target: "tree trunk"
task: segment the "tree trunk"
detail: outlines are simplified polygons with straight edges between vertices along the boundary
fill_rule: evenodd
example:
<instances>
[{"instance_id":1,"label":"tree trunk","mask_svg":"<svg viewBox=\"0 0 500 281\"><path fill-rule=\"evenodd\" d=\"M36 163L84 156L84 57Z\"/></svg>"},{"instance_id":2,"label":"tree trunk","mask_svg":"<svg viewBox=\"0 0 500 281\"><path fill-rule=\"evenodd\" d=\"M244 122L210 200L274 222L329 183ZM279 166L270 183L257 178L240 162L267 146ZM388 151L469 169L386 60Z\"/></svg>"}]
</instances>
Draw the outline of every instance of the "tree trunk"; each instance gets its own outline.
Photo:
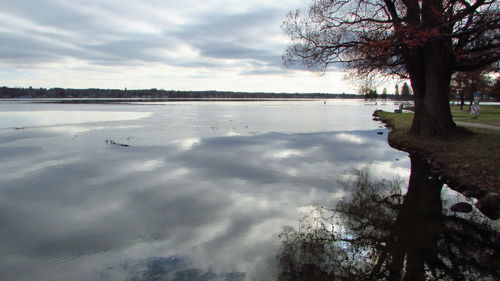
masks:
<instances>
[{"instance_id":1,"label":"tree trunk","mask_svg":"<svg viewBox=\"0 0 500 281\"><path fill-rule=\"evenodd\" d=\"M452 118L449 100L450 85L452 73L451 68L451 56L446 42L437 40L422 47L419 57L414 57L411 61L418 66L409 67L410 71L410 78L415 99L415 113L410 133L429 136L443 135L455 130L456 126Z\"/></svg>"},{"instance_id":2,"label":"tree trunk","mask_svg":"<svg viewBox=\"0 0 500 281\"><path fill-rule=\"evenodd\" d=\"M407 260L405 274L403 280L426 280L425 275L425 267L426 263L432 270L432 263L437 260L438 252L438 238L445 228L442 212L441 190L444 184L438 180L436 176L431 173L431 169L428 163L418 155L410 154L411 168L408 190L400 210L398 219L406 224L401 225L401 243L405 244L407 249Z\"/></svg>"},{"instance_id":3,"label":"tree trunk","mask_svg":"<svg viewBox=\"0 0 500 281\"><path fill-rule=\"evenodd\" d=\"M464 91L462 89L460 92L460 110L463 110L463 107L465 103Z\"/></svg>"}]
</instances>

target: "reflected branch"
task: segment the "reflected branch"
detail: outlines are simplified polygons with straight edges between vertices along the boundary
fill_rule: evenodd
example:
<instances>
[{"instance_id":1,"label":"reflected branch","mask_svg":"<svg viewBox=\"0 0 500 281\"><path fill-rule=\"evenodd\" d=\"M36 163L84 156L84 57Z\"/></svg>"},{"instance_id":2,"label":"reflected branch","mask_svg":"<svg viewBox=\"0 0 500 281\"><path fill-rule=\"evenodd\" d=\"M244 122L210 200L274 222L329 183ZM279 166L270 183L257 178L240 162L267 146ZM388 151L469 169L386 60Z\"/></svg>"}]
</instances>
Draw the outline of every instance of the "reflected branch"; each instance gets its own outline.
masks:
<instances>
[{"instance_id":1,"label":"reflected branch","mask_svg":"<svg viewBox=\"0 0 500 281\"><path fill-rule=\"evenodd\" d=\"M495 280L500 274L496 265L500 264L500 236L498 231L474 218L464 218L444 215L442 211L441 191L443 184L431 172L427 162L415 155L411 155L412 169L406 194L402 195L400 179L387 180L371 178L369 168L353 171L351 179L341 183L353 191L351 195L345 198L332 209L317 205L312 211L301 219L297 230L291 227L285 227L281 236L282 244L279 260L279 280L410 280Z\"/></svg>"}]
</instances>

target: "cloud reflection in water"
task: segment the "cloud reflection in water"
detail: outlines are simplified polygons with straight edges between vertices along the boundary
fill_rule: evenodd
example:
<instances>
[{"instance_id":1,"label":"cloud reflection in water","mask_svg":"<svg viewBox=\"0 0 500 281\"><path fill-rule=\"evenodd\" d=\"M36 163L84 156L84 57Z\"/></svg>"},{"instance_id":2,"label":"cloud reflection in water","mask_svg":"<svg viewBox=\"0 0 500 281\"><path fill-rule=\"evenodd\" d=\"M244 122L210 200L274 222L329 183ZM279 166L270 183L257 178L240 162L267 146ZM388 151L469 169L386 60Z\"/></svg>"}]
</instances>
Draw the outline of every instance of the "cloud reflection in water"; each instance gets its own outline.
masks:
<instances>
[{"instance_id":1,"label":"cloud reflection in water","mask_svg":"<svg viewBox=\"0 0 500 281\"><path fill-rule=\"evenodd\" d=\"M124 275L130 277L130 264L148 266L143 262L152 257L187 257L200 272L229 272L244 273L247 280L268 279L274 275L274 260L279 244L277 237L282 225L293 224L297 219L299 210L316 202L332 204L346 191L336 182L352 168L365 166L369 160L382 173L391 173L395 170L407 172L408 163L405 154L388 148L385 137L378 136L375 130L364 131L285 134L271 133L257 135L202 138L192 138L164 145L120 147L103 144L59 143L62 147L51 147L48 142L57 136L57 132L51 132L49 137L33 134L20 144L12 143L0 151L2 157L8 160L2 163L2 170L8 170L10 174L0 179L0 234L1 248L6 255L0 258L0 270L8 280L24 280L36 276L38 280L101 280L103 276L111 276L110 280L123 280ZM11 133L10 138L18 138L27 132L18 131ZM58 162L42 165L54 157ZM38 165L39 169L28 169Z\"/></svg>"}]
</instances>

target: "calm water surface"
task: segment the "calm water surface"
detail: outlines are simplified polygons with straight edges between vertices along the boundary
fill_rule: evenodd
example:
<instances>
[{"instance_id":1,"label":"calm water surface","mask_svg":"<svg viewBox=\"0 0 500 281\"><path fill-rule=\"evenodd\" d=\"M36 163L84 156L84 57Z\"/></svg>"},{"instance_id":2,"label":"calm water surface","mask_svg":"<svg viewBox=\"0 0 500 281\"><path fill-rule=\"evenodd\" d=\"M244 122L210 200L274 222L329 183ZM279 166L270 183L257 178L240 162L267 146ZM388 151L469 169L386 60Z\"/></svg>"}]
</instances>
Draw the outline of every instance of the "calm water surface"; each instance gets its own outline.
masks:
<instances>
[{"instance_id":1,"label":"calm water surface","mask_svg":"<svg viewBox=\"0 0 500 281\"><path fill-rule=\"evenodd\" d=\"M354 100L338 101L329 100L326 104L321 101L226 102L177 102L142 104L46 104L11 102L0 103L0 249L0 270L3 280L267 280L285 279L278 256L283 250L281 237L284 226L296 227L303 216L322 206L333 206L357 189L344 183L358 170L368 167L373 178L399 178L405 187L410 173L410 159L407 154L389 147L386 140L387 131L370 118L375 109L393 110L398 107L392 103L377 105ZM443 190L442 196L456 199L459 195Z\"/></svg>"}]
</instances>

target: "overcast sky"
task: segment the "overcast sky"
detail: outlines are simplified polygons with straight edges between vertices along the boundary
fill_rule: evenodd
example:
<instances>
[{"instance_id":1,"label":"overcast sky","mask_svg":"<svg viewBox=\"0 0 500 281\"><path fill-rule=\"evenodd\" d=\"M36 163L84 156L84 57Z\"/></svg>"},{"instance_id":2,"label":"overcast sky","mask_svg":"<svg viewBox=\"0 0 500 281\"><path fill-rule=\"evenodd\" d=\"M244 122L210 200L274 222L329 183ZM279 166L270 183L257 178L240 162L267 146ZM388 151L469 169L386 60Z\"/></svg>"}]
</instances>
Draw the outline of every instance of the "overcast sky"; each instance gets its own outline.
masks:
<instances>
[{"instance_id":1,"label":"overcast sky","mask_svg":"<svg viewBox=\"0 0 500 281\"><path fill-rule=\"evenodd\" d=\"M342 80L343 72L334 70L323 76L306 71L287 69L282 66L281 56L287 45L287 39L283 34L280 26L288 11L305 7L309 1L299 0L248 0L244 1L226 0L25 0L0 0L0 86L98 88L125 88L133 89L152 88L182 90L218 90L284 92L355 92L354 87L348 82Z\"/></svg>"}]
</instances>

